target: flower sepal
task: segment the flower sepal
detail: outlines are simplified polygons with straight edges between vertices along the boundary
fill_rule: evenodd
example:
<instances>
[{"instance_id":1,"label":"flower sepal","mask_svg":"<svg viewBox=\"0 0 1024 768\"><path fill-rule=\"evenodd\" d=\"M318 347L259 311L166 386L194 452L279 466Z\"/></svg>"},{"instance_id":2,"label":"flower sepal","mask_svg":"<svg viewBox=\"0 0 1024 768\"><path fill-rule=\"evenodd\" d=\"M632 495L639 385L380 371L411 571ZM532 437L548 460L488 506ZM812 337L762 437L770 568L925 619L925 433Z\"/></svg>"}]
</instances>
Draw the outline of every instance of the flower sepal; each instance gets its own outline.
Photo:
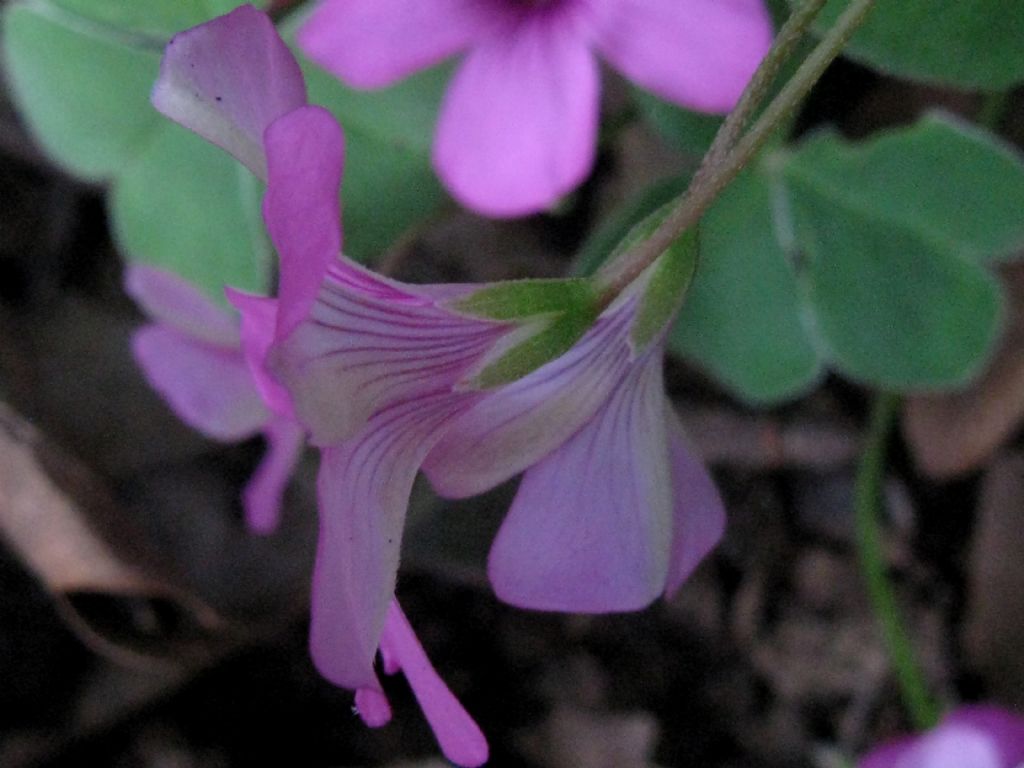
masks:
<instances>
[{"instance_id":1,"label":"flower sepal","mask_svg":"<svg viewBox=\"0 0 1024 768\"><path fill-rule=\"evenodd\" d=\"M630 332L630 342L636 354L640 353L661 336L681 308L696 272L699 255L699 230L695 227L688 230L665 251L640 279L645 280L634 320Z\"/></svg>"},{"instance_id":2,"label":"flower sepal","mask_svg":"<svg viewBox=\"0 0 1024 768\"><path fill-rule=\"evenodd\" d=\"M449 303L449 309L474 317L510 322L518 327L498 341L463 378L459 385L462 390L484 390L507 384L520 379L567 352L589 330L600 314L599 296L590 280L578 278L556 280L531 279L493 284Z\"/></svg>"}]
</instances>

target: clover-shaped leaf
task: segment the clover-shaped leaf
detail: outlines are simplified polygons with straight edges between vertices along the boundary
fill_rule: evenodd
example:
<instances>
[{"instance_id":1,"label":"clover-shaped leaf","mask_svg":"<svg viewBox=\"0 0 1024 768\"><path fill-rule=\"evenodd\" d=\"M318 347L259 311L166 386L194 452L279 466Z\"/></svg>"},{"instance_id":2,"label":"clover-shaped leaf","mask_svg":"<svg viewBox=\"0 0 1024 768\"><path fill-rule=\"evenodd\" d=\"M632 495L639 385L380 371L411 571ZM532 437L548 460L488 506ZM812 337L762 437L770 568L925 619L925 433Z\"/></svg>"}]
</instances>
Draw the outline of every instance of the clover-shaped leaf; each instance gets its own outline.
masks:
<instances>
[{"instance_id":1,"label":"clover-shaped leaf","mask_svg":"<svg viewBox=\"0 0 1024 768\"><path fill-rule=\"evenodd\" d=\"M960 386L983 366L998 331L1001 309L999 286L983 264L1024 244L1024 166L1012 151L979 129L934 114L910 128L889 132L870 142L850 144L831 132L812 138L781 162L779 170L795 225L797 241L807 258L806 279L808 298L826 353L840 371L871 384L898 390L939 389Z\"/></svg>"},{"instance_id":2,"label":"clover-shaped leaf","mask_svg":"<svg viewBox=\"0 0 1024 768\"><path fill-rule=\"evenodd\" d=\"M1024 80L1024 5L1017 0L898 0L877 3L864 25L852 39L847 50L848 55L887 72L913 79L984 90L1001 90ZM829 28L848 4L848 0L830 0L819 18L819 29Z\"/></svg>"},{"instance_id":3,"label":"clover-shaped leaf","mask_svg":"<svg viewBox=\"0 0 1024 768\"><path fill-rule=\"evenodd\" d=\"M51 158L79 177L112 185L108 201L113 232L125 257L170 268L221 301L225 284L252 291L267 291L274 261L260 221L260 186L233 159L166 121L148 102L165 43L176 32L230 10L238 3L226 0L17 0L2 11L4 56L15 99L30 129ZM380 93L366 94L348 90L324 73L307 68L310 96L332 109L346 127L348 147L345 181L346 251L363 261L378 256L412 225L435 212L444 198L430 167L430 139L446 71L434 70Z\"/></svg>"}]
</instances>

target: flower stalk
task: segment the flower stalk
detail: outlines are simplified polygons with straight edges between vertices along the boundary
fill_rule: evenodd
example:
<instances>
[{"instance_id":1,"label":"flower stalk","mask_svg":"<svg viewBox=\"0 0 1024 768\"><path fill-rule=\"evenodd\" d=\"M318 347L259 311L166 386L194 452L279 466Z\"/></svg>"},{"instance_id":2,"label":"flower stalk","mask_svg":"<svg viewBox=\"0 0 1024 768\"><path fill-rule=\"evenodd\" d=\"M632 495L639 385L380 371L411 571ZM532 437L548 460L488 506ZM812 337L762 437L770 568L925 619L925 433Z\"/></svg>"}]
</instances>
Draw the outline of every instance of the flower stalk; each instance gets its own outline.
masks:
<instances>
[{"instance_id":1,"label":"flower stalk","mask_svg":"<svg viewBox=\"0 0 1024 768\"><path fill-rule=\"evenodd\" d=\"M771 86L781 69L793 54L810 25L824 7L826 0L807 0L789 17L780 30L767 54L755 72L736 105L724 120L694 177L691 185L696 186L702 184L706 177L710 176L737 143L747 125L767 95Z\"/></svg>"},{"instance_id":2,"label":"flower stalk","mask_svg":"<svg viewBox=\"0 0 1024 768\"><path fill-rule=\"evenodd\" d=\"M713 156L711 152L688 189L651 236L603 267L594 277L602 303L606 305L649 266L685 231L695 225L724 188L736 177L803 100L831 62L839 55L854 32L860 27L875 4L875 0L853 0L848 7L771 102L751 128L740 138L736 138L744 125L766 95L770 80L795 47L798 31L795 26L779 37L753 77L751 84L737 106L738 116L729 115L711 147L721 158ZM816 12L811 13L816 0L812 0L797 13L797 23L809 26Z\"/></svg>"},{"instance_id":3,"label":"flower stalk","mask_svg":"<svg viewBox=\"0 0 1024 768\"><path fill-rule=\"evenodd\" d=\"M893 587L888 577L883 551L880 521L888 439L900 405L900 397L890 393L879 393L873 406L866 442L857 473L855 496L855 521L858 553L873 612L880 626L888 655L895 669L903 697L916 730L926 730L936 726L941 709L931 696L897 605Z\"/></svg>"}]
</instances>

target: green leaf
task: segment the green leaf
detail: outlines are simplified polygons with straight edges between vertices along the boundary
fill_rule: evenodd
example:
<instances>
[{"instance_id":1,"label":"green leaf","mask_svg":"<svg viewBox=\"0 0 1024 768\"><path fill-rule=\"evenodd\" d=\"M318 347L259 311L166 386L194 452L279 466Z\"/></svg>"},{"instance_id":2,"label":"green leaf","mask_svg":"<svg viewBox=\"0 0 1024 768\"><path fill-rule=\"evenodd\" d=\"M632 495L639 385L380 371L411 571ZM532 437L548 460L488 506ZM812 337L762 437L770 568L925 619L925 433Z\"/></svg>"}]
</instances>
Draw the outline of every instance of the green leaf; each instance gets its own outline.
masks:
<instances>
[{"instance_id":1,"label":"green leaf","mask_svg":"<svg viewBox=\"0 0 1024 768\"><path fill-rule=\"evenodd\" d=\"M139 150L162 119L149 105L149 94L158 69L159 49L129 45L123 35L41 2L8 5L3 17L3 40L5 59L16 103L29 126L48 154L77 174L88 179L103 179L116 173Z\"/></svg>"},{"instance_id":2,"label":"green leaf","mask_svg":"<svg viewBox=\"0 0 1024 768\"><path fill-rule=\"evenodd\" d=\"M142 153L124 169L111 190L109 201L115 233L122 250L129 258L169 269L198 285L223 302L224 285L256 292L266 292L272 263L270 245L264 235L259 212L260 185L249 172L223 151L173 123L167 121Z\"/></svg>"},{"instance_id":3,"label":"green leaf","mask_svg":"<svg viewBox=\"0 0 1024 768\"><path fill-rule=\"evenodd\" d=\"M696 276L669 339L669 349L696 361L742 400L757 404L773 403L802 393L821 375L822 363L806 325L797 277L777 237L773 220L772 195L765 169L760 164L745 172L723 192L701 222L701 259Z\"/></svg>"},{"instance_id":4,"label":"green leaf","mask_svg":"<svg viewBox=\"0 0 1024 768\"><path fill-rule=\"evenodd\" d=\"M215 16L232 10L238 3L234 1L213 0L49 0L49 4L59 7L79 16L103 23L120 30L130 31L157 38L162 46L168 37L176 32L199 24Z\"/></svg>"},{"instance_id":5,"label":"green leaf","mask_svg":"<svg viewBox=\"0 0 1024 768\"><path fill-rule=\"evenodd\" d=\"M703 155L710 146L723 120L721 116L694 112L662 100L650 93L634 87L633 92L634 100L641 114L666 142L681 152L699 157Z\"/></svg>"},{"instance_id":6,"label":"green leaf","mask_svg":"<svg viewBox=\"0 0 1024 768\"><path fill-rule=\"evenodd\" d=\"M428 162L422 157L398 151L385 139L361 133L355 128L346 131L346 157L342 190L342 212L344 228L343 248L347 255L365 263L375 260L411 228L435 215L446 198Z\"/></svg>"},{"instance_id":7,"label":"green leaf","mask_svg":"<svg viewBox=\"0 0 1024 768\"><path fill-rule=\"evenodd\" d=\"M741 175L722 195L700 223L700 261L679 316L669 336L669 349L698 363L744 401L761 404L775 402L804 391L819 376L822 364L805 328L796 277L774 234L769 186L761 168ZM629 202L590 237L581 249L574 271L578 274L592 274L624 240L635 226L684 191L688 178L670 178L654 185Z\"/></svg>"},{"instance_id":8,"label":"green leaf","mask_svg":"<svg viewBox=\"0 0 1024 768\"><path fill-rule=\"evenodd\" d=\"M934 113L911 127L888 132L866 143L850 144L834 133L823 133L805 142L785 163L786 179L803 187L813 187L818 193L842 206L859 209L867 218L892 221L945 248L979 260L1004 256L1024 246L1024 164L1014 151L980 128Z\"/></svg>"},{"instance_id":9,"label":"green leaf","mask_svg":"<svg viewBox=\"0 0 1024 768\"><path fill-rule=\"evenodd\" d=\"M177 30L200 23L235 4L222 0L29 0L11 5L5 11L3 32L6 60L19 107L46 150L71 171L86 178L114 182L108 198L113 233L126 257L172 269L222 302L225 284L260 292L269 286L270 252L259 221L259 186L232 158L163 118L148 102L165 41Z\"/></svg>"},{"instance_id":10,"label":"green leaf","mask_svg":"<svg viewBox=\"0 0 1024 768\"><path fill-rule=\"evenodd\" d=\"M1024 79L1024 4L1017 0L880 0L863 26L849 43L847 51L850 56L887 72L909 78L950 85L988 90L1003 90ZM831 26L850 0L831 0L819 18L819 30Z\"/></svg>"},{"instance_id":11,"label":"green leaf","mask_svg":"<svg viewBox=\"0 0 1024 768\"><path fill-rule=\"evenodd\" d=\"M959 386L979 370L990 352L999 327L1001 300L998 284L974 258L990 244L968 208L961 209L959 196L935 194L926 186L887 201L889 206L876 203L887 198L886 183L897 184L898 167L884 177L857 173L851 160L849 177L838 173L834 155L850 152L837 137L825 137L798 151L782 169L800 244L808 258L807 276L808 292L821 338L836 366L847 375L879 387L900 390L937 389ZM963 229L960 237L939 224L942 205L954 205L946 214ZM934 187L949 174L955 179L958 172L946 164L932 166ZM962 199L970 200L976 191L961 185ZM856 150L870 156L874 148L870 143ZM823 140L832 145L831 153L823 150Z\"/></svg>"},{"instance_id":12,"label":"green leaf","mask_svg":"<svg viewBox=\"0 0 1024 768\"><path fill-rule=\"evenodd\" d=\"M636 316L630 329L632 343L637 350L645 348L665 329L683 302L696 270L699 252L699 237L696 227L683 233L658 259L652 267L647 283L640 298Z\"/></svg>"}]
</instances>

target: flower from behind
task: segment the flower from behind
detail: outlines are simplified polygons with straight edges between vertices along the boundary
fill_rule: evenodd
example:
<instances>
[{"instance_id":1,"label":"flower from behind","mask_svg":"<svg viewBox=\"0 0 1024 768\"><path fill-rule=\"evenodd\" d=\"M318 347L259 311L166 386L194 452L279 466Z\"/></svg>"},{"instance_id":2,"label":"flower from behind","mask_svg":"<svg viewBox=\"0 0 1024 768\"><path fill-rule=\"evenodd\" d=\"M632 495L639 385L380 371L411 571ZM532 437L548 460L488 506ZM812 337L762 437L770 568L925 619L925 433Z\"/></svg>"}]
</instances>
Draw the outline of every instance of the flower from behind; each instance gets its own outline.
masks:
<instances>
[{"instance_id":1,"label":"flower from behind","mask_svg":"<svg viewBox=\"0 0 1024 768\"><path fill-rule=\"evenodd\" d=\"M301 72L267 16L248 5L177 36L168 45L152 100L163 113L230 152L268 183L262 212L280 259L280 283L276 300L229 291L229 298L242 315L241 348L231 347L232 372L248 371L250 396L257 391L267 409L284 417L305 435L309 403L286 390L264 366L269 350L296 336L333 285L337 292L327 301L351 302L373 349L390 338L400 343L409 324L396 313L374 317L374 303L382 298L396 299L389 284L340 256L341 238L338 191L344 161L341 128L325 110L307 104ZM313 588L311 647L317 666L333 682L356 690L357 708L365 723L377 727L390 719L390 709L372 664L379 649L387 672L404 671L447 757L461 766L478 766L487 760L488 746L480 730L435 673L393 596L399 533L387 534L394 526L393 501L401 495L402 476L420 428L445 411L440 401L436 411L373 420L362 397L356 397L342 415L334 414L328 428L315 423L309 431L321 445L325 429L336 442L365 429L380 428L383 439L325 449L324 468L334 459L372 473L353 478L353 486L321 503L321 530ZM496 333L496 323L471 323L485 334L467 340L473 350ZM355 372L355 380L372 387L380 370L370 363ZM359 547L336 536L339 526L367 547ZM344 506L339 517L337 504L356 503L360 517ZM329 472L322 468L320 486L322 496ZM207 375L202 384L218 384ZM436 329L448 335L451 327Z\"/></svg>"}]
</instances>

